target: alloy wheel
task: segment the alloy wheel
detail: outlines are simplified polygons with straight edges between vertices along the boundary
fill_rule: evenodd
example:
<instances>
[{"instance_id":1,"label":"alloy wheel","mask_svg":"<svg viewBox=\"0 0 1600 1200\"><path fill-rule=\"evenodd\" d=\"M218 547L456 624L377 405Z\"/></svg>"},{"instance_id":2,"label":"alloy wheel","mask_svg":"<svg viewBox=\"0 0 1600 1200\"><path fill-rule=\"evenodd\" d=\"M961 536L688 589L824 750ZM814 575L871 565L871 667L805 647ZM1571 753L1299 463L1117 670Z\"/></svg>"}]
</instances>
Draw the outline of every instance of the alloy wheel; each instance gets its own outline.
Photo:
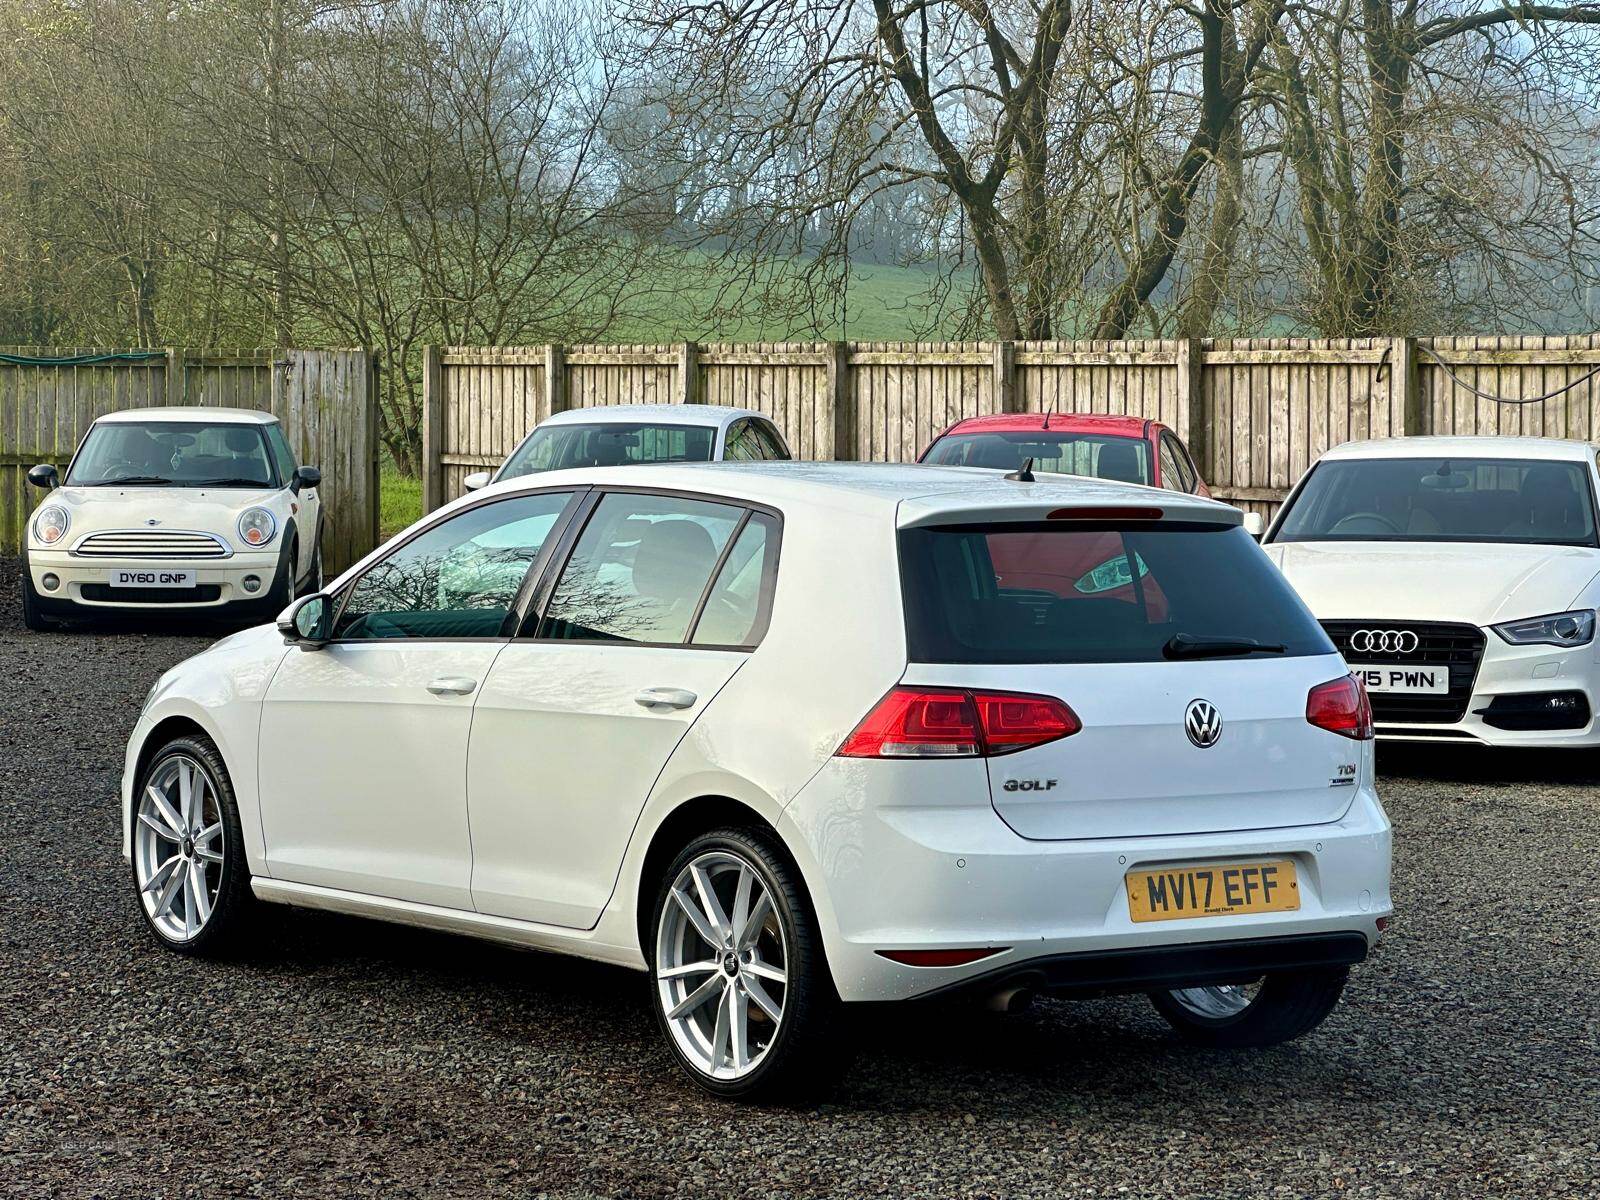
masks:
<instances>
[{"instance_id":1,"label":"alloy wheel","mask_svg":"<svg viewBox=\"0 0 1600 1200\"><path fill-rule=\"evenodd\" d=\"M175 942L188 942L198 935L212 916L221 883L225 848L225 833L218 790L204 766L189 755L177 754L163 760L149 778L138 804L134 840L135 876L146 915L164 937Z\"/></svg>"},{"instance_id":2,"label":"alloy wheel","mask_svg":"<svg viewBox=\"0 0 1600 1200\"><path fill-rule=\"evenodd\" d=\"M788 948L783 926L767 885L753 863L730 850L710 850L692 859L675 878L660 916L654 964L659 1003L675 1044L690 1064L707 1077L718 1080L741 1080L759 1067L782 1027L789 976Z\"/></svg>"}]
</instances>

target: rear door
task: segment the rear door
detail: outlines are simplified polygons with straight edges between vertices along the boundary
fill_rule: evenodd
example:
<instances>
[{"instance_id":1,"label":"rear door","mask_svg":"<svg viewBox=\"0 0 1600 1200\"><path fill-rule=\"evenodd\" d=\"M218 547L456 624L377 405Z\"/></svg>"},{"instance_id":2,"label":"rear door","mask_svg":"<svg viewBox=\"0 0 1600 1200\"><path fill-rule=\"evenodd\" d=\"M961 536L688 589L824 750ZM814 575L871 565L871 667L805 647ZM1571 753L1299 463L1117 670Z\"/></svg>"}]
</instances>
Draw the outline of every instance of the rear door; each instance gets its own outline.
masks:
<instances>
[{"instance_id":1,"label":"rear door","mask_svg":"<svg viewBox=\"0 0 1600 1200\"><path fill-rule=\"evenodd\" d=\"M1305 718L1308 692L1347 670L1314 620L1248 536L1239 527L1159 522L1114 524L1064 520L1031 526L955 526L901 531L911 662L906 682L1053 695L1065 701L1083 721L1080 732L1052 743L987 759L993 801L1002 818L1025 838L1058 839L1201 833L1335 821L1348 808L1361 765L1361 744L1311 725ZM1221 641L1243 637L1271 648L1222 652ZM1195 725L1220 721L1220 736L1190 736ZM1189 721L1193 707L1205 722Z\"/></svg>"},{"instance_id":2,"label":"rear door","mask_svg":"<svg viewBox=\"0 0 1600 1200\"><path fill-rule=\"evenodd\" d=\"M740 667L764 630L777 554L777 516L711 498L615 491L598 498L547 598L537 598L530 626L498 656L478 696L466 769L473 855L472 893L478 912L575 928L591 928L611 895L628 838L662 767L703 710Z\"/></svg>"}]
</instances>

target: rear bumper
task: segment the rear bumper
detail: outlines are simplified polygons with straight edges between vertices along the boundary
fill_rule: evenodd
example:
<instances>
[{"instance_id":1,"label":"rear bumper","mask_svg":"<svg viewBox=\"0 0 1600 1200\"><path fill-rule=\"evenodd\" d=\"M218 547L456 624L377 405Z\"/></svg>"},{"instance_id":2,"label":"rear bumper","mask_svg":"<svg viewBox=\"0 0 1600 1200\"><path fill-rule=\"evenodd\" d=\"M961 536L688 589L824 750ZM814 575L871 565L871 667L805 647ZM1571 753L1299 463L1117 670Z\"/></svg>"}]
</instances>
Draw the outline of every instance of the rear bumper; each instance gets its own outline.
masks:
<instances>
[{"instance_id":1,"label":"rear bumper","mask_svg":"<svg viewBox=\"0 0 1600 1200\"><path fill-rule=\"evenodd\" d=\"M988 992L1027 989L1079 996L1148 991L1251 982L1270 972L1348 967L1366 960L1370 947L1364 933L1340 932L1092 951L1043 957L992 970L922 995L922 999L957 992Z\"/></svg>"},{"instance_id":2,"label":"rear bumper","mask_svg":"<svg viewBox=\"0 0 1600 1200\"><path fill-rule=\"evenodd\" d=\"M283 546L261 553L236 553L225 559L87 559L58 551L28 550L27 566L42 613L56 617L91 617L97 612L134 610L149 613L247 608L255 611L265 606L282 563ZM148 571L181 570L194 571L197 585L191 589L111 589L106 584L113 569ZM261 581L256 593L246 592L242 582L250 575ZM53 575L58 582L53 589L45 586L46 575Z\"/></svg>"},{"instance_id":3,"label":"rear bumper","mask_svg":"<svg viewBox=\"0 0 1600 1200\"><path fill-rule=\"evenodd\" d=\"M1315 965L1358 961L1356 939L1369 948L1378 938L1377 918L1390 915L1391 828L1369 781L1357 786L1343 818L1316 825L1222 833L1037 841L1020 838L994 812L980 761L894 764L892 786L871 761L833 759L785 810L779 826L807 878L837 990L846 1001L893 1001L1015 978L1038 978L1048 987L1100 990L1193 985L1257 965L1251 955L1307 952ZM1130 913L1126 877L1131 870L1258 861L1269 858L1293 861L1300 900L1298 910L1136 922ZM883 958L880 950L997 949L994 955L958 968L910 966ZM1218 952L1217 945L1250 943L1254 949ZM1294 959L1280 956L1271 969L1292 969Z\"/></svg>"}]
</instances>

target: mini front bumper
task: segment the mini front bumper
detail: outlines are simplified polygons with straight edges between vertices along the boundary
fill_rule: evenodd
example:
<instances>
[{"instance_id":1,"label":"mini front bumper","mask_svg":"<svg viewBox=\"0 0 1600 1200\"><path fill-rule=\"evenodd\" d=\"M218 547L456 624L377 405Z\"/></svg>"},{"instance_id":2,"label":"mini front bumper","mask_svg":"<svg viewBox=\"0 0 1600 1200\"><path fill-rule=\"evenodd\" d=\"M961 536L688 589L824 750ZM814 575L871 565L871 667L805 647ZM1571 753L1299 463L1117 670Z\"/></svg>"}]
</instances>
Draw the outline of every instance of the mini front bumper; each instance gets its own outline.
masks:
<instances>
[{"instance_id":1,"label":"mini front bumper","mask_svg":"<svg viewBox=\"0 0 1600 1200\"><path fill-rule=\"evenodd\" d=\"M1032 842L1014 834L987 803L890 806L863 803L863 781L844 760L834 760L787 806L780 827L809 878L836 987L846 1001L894 1001L1012 978L1039 976L1042 986L1140 990L1152 970L1169 986L1206 982L1240 967L1226 955L1203 962L1198 948L1247 940L1303 947L1318 939L1354 962L1352 934L1370 948L1379 936L1378 919L1390 915L1391 827L1370 785L1362 785L1340 821L1310 826L1213 834ZM1125 878L1133 869L1254 860L1288 858L1295 862L1301 900L1298 911L1137 922L1130 916ZM890 961L879 950L1003 948L1002 952L963 967L918 967ZM1118 984L1109 963L1119 957L1128 972ZM1189 954L1192 976L1183 973L1184 954ZM1179 969L1161 972L1163 959Z\"/></svg>"},{"instance_id":2,"label":"mini front bumper","mask_svg":"<svg viewBox=\"0 0 1600 1200\"><path fill-rule=\"evenodd\" d=\"M138 610L151 612L224 608L241 604L260 605L268 599L281 564L279 547L264 552L236 553L225 559L190 560L137 558L117 559L79 557L64 551L28 549L27 568L42 611L51 616L91 615L95 611ZM196 576L194 588L113 588L107 585L114 570L144 571L157 576L163 571L190 571ZM260 583L254 592L247 590L243 582L250 576ZM47 587L45 576L55 576L55 587Z\"/></svg>"}]
</instances>

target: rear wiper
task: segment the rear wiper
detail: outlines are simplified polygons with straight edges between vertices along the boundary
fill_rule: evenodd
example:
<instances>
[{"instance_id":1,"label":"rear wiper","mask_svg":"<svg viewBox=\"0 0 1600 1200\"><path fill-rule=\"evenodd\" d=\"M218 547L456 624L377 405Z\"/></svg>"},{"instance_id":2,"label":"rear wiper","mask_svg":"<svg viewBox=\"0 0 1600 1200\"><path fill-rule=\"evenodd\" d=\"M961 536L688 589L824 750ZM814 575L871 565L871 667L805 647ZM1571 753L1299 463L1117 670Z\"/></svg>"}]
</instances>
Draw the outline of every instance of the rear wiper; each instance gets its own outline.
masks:
<instances>
[{"instance_id":1,"label":"rear wiper","mask_svg":"<svg viewBox=\"0 0 1600 1200\"><path fill-rule=\"evenodd\" d=\"M1168 659L1223 657L1253 652L1260 652L1281 654L1287 652L1287 645L1280 643L1266 643L1250 638L1201 637L1185 633L1177 633L1162 646L1163 656Z\"/></svg>"}]
</instances>

